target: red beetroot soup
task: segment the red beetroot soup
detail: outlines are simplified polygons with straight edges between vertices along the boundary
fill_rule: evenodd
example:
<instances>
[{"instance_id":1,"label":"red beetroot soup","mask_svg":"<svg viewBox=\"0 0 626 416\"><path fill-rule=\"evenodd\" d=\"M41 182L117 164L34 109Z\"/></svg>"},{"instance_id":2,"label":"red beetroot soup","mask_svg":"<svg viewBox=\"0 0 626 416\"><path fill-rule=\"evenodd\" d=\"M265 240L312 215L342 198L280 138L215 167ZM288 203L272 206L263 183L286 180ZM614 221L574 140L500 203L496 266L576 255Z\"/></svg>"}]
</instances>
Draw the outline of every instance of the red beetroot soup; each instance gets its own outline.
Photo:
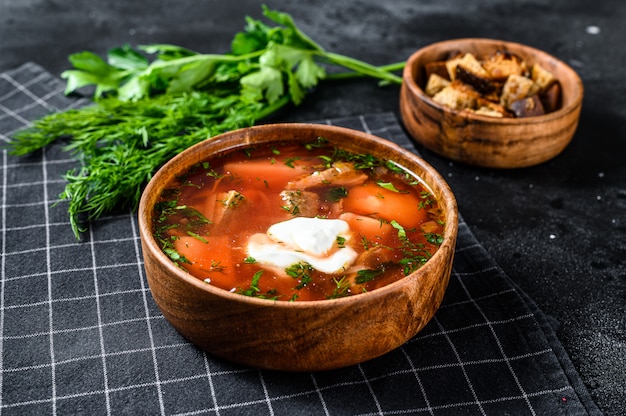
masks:
<instances>
[{"instance_id":1,"label":"red beetroot soup","mask_svg":"<svg viewBox=\"0 0 626 416\"><path fill-rule=\"evenodd\" d=\"M381 160L368 154L355 154L338 149L320 138L316 142L305 144L275 144L238 150L197 164L167 187L155 206L153 232L162 250L180 267L208 284L243 295L276 300L293 301L332 299L371 291L400 279L421 267L437 250L442 241L443 217L438 203L427 186L419 178L391 161Z\"/></svg>"}]
</instances>

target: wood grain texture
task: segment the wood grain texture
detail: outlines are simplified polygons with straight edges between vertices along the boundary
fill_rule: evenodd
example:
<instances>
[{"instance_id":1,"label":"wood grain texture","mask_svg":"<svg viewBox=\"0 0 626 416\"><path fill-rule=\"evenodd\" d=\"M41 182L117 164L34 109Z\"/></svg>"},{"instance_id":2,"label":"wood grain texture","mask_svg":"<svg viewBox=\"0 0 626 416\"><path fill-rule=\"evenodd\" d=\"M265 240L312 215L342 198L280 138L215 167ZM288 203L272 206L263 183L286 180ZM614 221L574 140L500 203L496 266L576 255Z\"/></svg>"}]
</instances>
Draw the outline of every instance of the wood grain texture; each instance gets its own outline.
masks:
<instances>
[{"instance_id":1,"label":"wood grain texture","mask_svg":"<svg viewBox=\"0 0 626 416\"><path fill-rule=\"evenodd\" d=\"M563 151L570 142L577 128L582 105L583 87L581 79L568 65L544 52L518 43L476 38L466 38L435 43L417 51L408 60L403 75L403 83L400 95L400 110L403 123L414 139L433 151L455 161L479 166L495 168L520 168L539 164L551 159ZM559 110L540 116L519 118L497 118L451 109L433 101L422 89L425 83L423 68L427 63L445 59L454 51L471 53L480 58L498 51L507 51L519 56L530 65L538 62L559 80L562 90L562 104Z\"/></svg>"},{"instance_id":2,"label":"wood grain texture","mask_svg":"<svg viewBox=\"0 0 626 416\"><path fill-rule=\"evenodd\" d=\"M419 157L390 142L361 132L333 126L294 123L267 125L234 131L201 143L178 155L157 172L145 190L139 208L139 225L147 279L154 299L168 321L184 336L207 352L231 361L255 367L292 371L312 371L338 368L366 361L395 349L417 334L430 320L441 303L450 277L458 228L458 215L456 201L449 187L440 175ZM321 136L347 151L370 153L380 158L391 159L418 175L431 189L443 208L446 224L443 243L433 257L419 270L397 282L367 293L340 299L304 302L273 301L242 296L208 285L178 268L162 252L152 236L152 209L161 192L173 176L182 173L191 165L218 153L230 151L247 145L283 141L310 142Z\"/></svg>"}]
</instances>

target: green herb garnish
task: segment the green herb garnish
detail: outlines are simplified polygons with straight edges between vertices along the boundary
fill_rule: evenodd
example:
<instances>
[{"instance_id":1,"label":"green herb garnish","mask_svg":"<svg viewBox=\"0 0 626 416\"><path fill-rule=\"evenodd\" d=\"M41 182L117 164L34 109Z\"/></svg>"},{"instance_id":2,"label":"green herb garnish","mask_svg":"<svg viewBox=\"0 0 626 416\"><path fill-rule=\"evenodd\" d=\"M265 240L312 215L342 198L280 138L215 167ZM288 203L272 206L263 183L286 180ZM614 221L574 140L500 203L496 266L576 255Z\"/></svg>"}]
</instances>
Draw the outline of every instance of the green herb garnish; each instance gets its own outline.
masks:
<instances>
[{"instance_id":1,"label":"green herb garnish","mask_svg":"<svg viewBox=\"0 0 626 416\"><path fill-rule=\"evenodd\" d=\"M276 289L271 289L264 293L261 292L259 285L260 279L265 271L261 270L255 272L251 280L250 286L246 289L238 288L234 293L240 294L246 296L264 299L275 300L279 298Z\"/></svg>"},{"instance_id":2,"label":"green herb garnish","mask_svg":"<svg viewBox=\"0 0 626 416\"><path fill-rule=\"evenodd\" d=\"M384 189L397 193L408 193L408 191L403 191L399 190L390 182L385 182L380 181L376 182L378 186L382 187Z\"/></svg>"},{"instance_id":3,"label":"green herb garnish","mask_svg":"<svg viewBox=\"0 0 626 416\"><path fill-rule=\"evenodd\" d=\"M347 197L348 193L347 189L344 187L338 187L336 188L331 188L329 191L329 200L333 202L337 202L341 199Z\"/></svg>"},{"instance_id":4,"label":"green herb garnish","mask_svg":"<svg viewBox=\"0 0 626 416\"><path fill-rule=\"evenodd\" d=\"M350 294L349 290L351 286L350 281L343 275L340 279L334 278L332 280L336 285L332 293L328 297L328 299L334 299L349 296Z\"/></svg>"},{"instance_id":5,"label":"green herb garnish","mask_svg":"<svg viewBox=\"0 0 626 416\"><path fill-rule=\"evenodd\" d=\"M355 281L357 284L361 284L366 283L375 279L376 277L384 272L384 268L379 268L381 269L374 269L376 270L369 269L359 270L356 277Z\"/></svg>"},{"instance_id":6,"label":"green herb garnish","mask_svg":"<svg viewBox=\"0 0 626 416\"><path fill-rule=\"evenodd\" d=\"M297 289L301 289L312 281L311 273L314 269L311 265L305 262L299 262L285 269L286 274L300 282L295 288Z\"/></svg>"},{"instance_id":7,"label":"green herb garnish","mask_svg":"<svg viewBox=\"0 0 626 416\"><path fill-rule=\"evenodd\" d=\"M69 142L65 149L73 154L83 165L64 174L67 184L59 199L69 201L68 212L72 228L77 238L86 229L80 224L116 210L128 208L136 211L143 187L163 163L192 145L223 132L252 125L290 103L297 105L302 102L309 90L324 80L362 76L373 77L387 84L401 84L402 78L392 72L403 69L405 62L379 67L325 50L297 27L290 15L263 7L263 13L275 26L247 17L245 29L234 36L229 54L202 54L176 45L156 44L134 48L128 45L111 49L105 59L89 51L72 54L69 58L73 68L62 73L68 94L87 86L94 87L94 105L49 115L35 121L31 127L16 133L9 145L12 155L25 155L46 146L61 137L69 137ZM326 66L344 69L327 74Z\"/></svg>"}]
</instances>

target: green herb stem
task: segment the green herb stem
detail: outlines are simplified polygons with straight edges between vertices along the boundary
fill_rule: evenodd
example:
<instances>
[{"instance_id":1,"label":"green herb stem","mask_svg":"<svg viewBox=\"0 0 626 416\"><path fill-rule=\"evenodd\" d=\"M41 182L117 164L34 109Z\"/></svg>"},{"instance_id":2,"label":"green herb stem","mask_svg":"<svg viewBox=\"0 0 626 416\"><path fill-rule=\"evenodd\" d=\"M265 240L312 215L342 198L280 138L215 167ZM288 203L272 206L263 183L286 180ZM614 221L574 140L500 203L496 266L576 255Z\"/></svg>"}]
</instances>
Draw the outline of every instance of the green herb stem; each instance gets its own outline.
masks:
<instances>
[{"instance_id":1,"label":"green herb stem","mask_svg":"<svg viewBox=\"0 0 626 416\"><path fill-rule=\"evenodd\" d=\"M391 83L398 84L402 84L402 77L401 77L381 68L347 56L330 52L326 52L322 55L330 60L331 63L350 69L362 75L380 79Z\"/></svg>"},{"instance_id":2,"label":"green herb stem","mask_svg":"<svg viewBox=\"0 0 626 416\"><path fill-rule=\"evenodd\" d=\"M361 72L353 71L348 72L341 72L329 74L326 75L325 80L331 80L335 81L356 78L362 78L367 76ZM405 66L407 62L400 62L393 64L386 65L375 67L379 70L389 72L393 72L402 70Z\"/></svg>"}]
</instances>

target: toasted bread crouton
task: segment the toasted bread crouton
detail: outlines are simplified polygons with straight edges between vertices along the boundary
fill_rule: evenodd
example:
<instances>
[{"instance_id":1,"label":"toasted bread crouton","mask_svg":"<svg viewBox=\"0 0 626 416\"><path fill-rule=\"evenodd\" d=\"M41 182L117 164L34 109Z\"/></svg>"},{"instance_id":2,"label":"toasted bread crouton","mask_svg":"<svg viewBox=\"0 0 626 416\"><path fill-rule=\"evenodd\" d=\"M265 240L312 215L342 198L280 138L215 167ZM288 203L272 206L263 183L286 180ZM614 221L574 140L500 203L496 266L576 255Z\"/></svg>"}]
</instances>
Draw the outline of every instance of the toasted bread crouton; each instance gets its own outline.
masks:
<instances>
[{"instance_id":1,"label":"toasted bread crouton","mask_svg":"<svg viewBox=\"0 0 626 416\"><path fill-rule=\"evenodd\" d=\"M537 94L528 97L515 101L510 104L511 109L517 117L524 117L539 116L545 114L543 106Z\"/></svg>"},{"instance_id":2,"label":"toasted bread crouton","mask_svg":"<svg viewBox=\"0 0 626 416\"><path fill-rule=\"evenodd\" d=\"M463 55L446 61L446 65L451 80L456 80L456 69L458 65L462 65L465 69L465 70L474 74L479 77L485 78L488 77L488 73L482 66L478 59L474 55L470 53L466 53Z\"/></svg>"},{"instance_id":3,"label":"toasted bread crouton","mask_svg":"<svg viewBox=\"0 0 626 416\"><path fill-rule=\"evenodd\" d=\"M511 115L505 108L497 103L481 97L476 100L476 113L480 114L493 116L498 117L510 117Z\"/></svg>"},{"instance_id":4,"label":"toasted bread crouton","mask_svg":"<svg viewBox=\"0 0 626 416\"><path fill-rule=\"evenodd\" d=\"M436 73L432 73L428 79L427 86L426 84L425 90L426 94L432 97L433 96L446 87L450 84L450 81L444 78Z\"/></svg>"},{"instance_id":5,"label":"toasted bread crouton","mask_svg":"<svg viewBox=\"0 0 626 416\"><path fill-rule=\"evenodd\" d=\"M465 83L471 86L480 93L487 95L492 93L497 90L497 85L489 78L478 74L469 69L462 64L464 63L459 63L456 67L456 79Z\"/></svg>"},{"instance_id":6,"label":"toasted bread crouton","mask_svg":"<svg viewBox=\"0 0 626 416\"><path fill-rule=\"evenodd\" d=\"M502 113L492 109L488 107L480 107L473 112L476 114L483 115L493 117L503 118L504 116Z\"/></svg>"},{"instance_id":7,"label":"toasted bread crouton","mask_svg":"<svg viewBox=\"0 0 626 416\"><path fill-rule=\"evenodd\" d=\"M475 113L497 117L528 117L552 112L558 110L562 104L561 85L555 76L539 64L532 65L520 56L505 50L499 50L487 56L478 57L470 52L452 52L445 58L426 64L424 72L428 76L419 80L425 84L425 92L438 103L456 110L466 109Z\"/></svg>"},{"instance_id":8,"label":"toasted bread crouton","mask_svg":"<svg viewBox=\"0 0 626 416\"><path fill-rule=\"evenodd\" d=\"M474 109L477 98L479 98L479 94L469 86L459 81L454 81L433 96L433 100L438 103L449 107L456 110L469 109Z\"/></svg>"},{"instance_id":9,"label":"toasted bread crouton","mask_svg":"<svg viewBox=\"0 0 626 416\"><path fill-rule=\"evenodd\" d=\"M520 75L510 75L505 83L503 87L502 94L500 100L500 104L506 108L511 109L510 104L516 101L527 97L534 83L531 79Z\"/></svg>"},{"instance_id":10,"label":"toasted bread crouton","mask_svg":"<svg viewBox=\"0 0 626 416\"><path fill-rule=\"evenodd\" d=\"M448 59L445 63L448 74L448 78L451 80L454 80L456 76L456 67L461 60L462 59L462 55L456 57Z\"/></svg>"},{"instance_id":11,"label":"toasted bread crouton","mask_svg":"<svg viewBox=\"0 0 626 416\"><path fill-rule=\"evenodd\" d=\"M537 63L538 64L534 64L531 70L531 79L533 80L534 84L531 90L530 95L535 94L539 94L548 89L556 80L555 76L550 72Z\"/></svg>"},{"instance_id":12,"label":"toasted bread crouton","mask_svg":"<svg viewBox=\"0 0 626 416\"><path fill-rule=\"evenodd\" d=\"M524 75L526 71L526 67L524 61L517 56L503 51L499 51L492 55L482 62L483 68L488 72L490 77L494 80L504 81L511 75Z\"/></svg>"}]
</instances>

